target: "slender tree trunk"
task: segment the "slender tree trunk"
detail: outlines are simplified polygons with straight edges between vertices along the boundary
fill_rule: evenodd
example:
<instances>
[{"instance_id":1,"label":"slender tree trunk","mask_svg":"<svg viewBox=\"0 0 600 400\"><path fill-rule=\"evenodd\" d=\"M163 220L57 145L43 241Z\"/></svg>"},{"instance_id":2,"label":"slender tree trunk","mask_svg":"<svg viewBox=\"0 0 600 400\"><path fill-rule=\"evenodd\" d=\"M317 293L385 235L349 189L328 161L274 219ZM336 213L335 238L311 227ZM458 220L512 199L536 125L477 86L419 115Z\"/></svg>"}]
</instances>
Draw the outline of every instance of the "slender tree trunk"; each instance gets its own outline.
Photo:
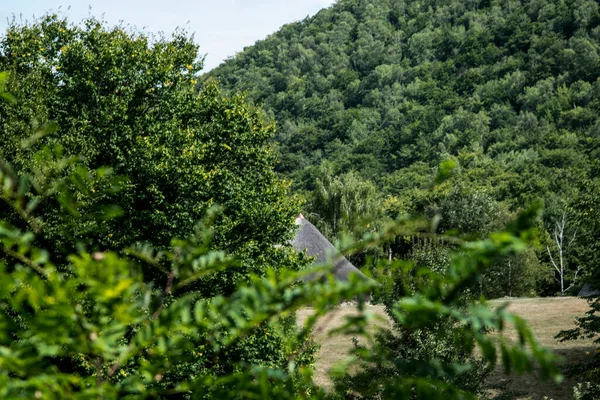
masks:
<instances>
[{"instance_id":1,"label":"slender tree trunk","mask_svg":"<svg viewBox=\"0 0 600 400\"><path fill-rule=\"evenodd\" d=\"M565 241L566 214L567 213L563 212L561 220L557 222L553 233L555 242L558 250L558 265L555 261L550 250L549 246L546 247L552 264L555 270L558 274L558 278L555 278L560 285L561 291L561 295L564 296L567 290L569 290L576 282L577 277L582 268L578 267L574 275L573 282L566 289L564 283L567 266L564 257L564 253L569 246L574 242L577 233L576 230L566 244Z\"/></svg>"},{"instance_id":2,"label":"slender tree trunk","mask_svg":"<svg viewBox=\"0 0 600 400\"><path fill-rule=\"evenodd\" d=\"M512 279L512 267L510 259L508 262L508 281L509 297L512 297L513 288Z\"/></svg>"}]
</instances>

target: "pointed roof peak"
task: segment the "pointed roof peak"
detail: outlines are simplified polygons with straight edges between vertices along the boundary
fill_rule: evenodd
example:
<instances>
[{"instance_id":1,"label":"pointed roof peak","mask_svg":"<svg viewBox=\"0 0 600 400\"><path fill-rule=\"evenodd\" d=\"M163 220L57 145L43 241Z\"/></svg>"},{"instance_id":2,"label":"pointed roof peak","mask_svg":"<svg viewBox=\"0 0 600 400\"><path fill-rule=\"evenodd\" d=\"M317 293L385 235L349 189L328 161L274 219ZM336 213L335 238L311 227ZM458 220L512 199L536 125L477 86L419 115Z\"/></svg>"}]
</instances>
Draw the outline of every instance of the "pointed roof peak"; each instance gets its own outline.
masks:
<instances>
[{"instance_id":1,"label":"pointed roof peak","mask_svg":"<svg viewBox=\"0 0 600 400\"><path fill-rule=\"evenodd\" d=\"M349 281L349 274L356 274L363 279L368 279L365 275L345 258L310 221L306 220L301 213L296 220L296 223L299 227L295 237L291 242L292 246L299 252L306 251L307 254L316 258L316 264L330 264L332 267L330 271L336 279L343 281ZM311 280L318 279L323 276L320 272L305 279Z\"/></svg>"}]
</instances>

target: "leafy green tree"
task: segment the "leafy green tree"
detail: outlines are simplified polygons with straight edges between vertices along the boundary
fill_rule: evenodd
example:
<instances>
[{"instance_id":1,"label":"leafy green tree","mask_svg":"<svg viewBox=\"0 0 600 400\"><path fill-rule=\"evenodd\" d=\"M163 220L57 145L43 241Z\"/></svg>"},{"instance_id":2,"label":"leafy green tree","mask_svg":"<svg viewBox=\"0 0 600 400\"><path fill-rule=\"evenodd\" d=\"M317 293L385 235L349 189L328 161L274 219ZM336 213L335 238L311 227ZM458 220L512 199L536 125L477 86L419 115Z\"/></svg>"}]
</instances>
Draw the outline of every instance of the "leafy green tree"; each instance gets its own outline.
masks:
<instances>
[{"instance_id":1,"label":"leafy green tree","mask_svg":"<svg viewBox=\"0 0 600 400\"><path fill-rule=\"evenodd\" d=\"M378 193L374 185L368 181L361 178L358 174L350 172L339 176L333 176L330 165L324 164L321 168L321 172L316 181L316 187L307 204L308 210L307 216L314 219L317 225L324 235L333 238L339 239L343 233L355 235L361 237L364 233L375 229L377 224L382 218L382 208Z\"/></svg>"},{"instance_id":2,"label":"leafy green tree","mask_svg":"<svg viewBox=\"0 0 600 400\"><path fill-rule=\"evenodd\" d=\"M8 140L0 141L0 151L7 194L18 206L0 208L0 219L13 227L6 234L12 238L25 231L31 248L51 249L44 261L60 272L58 281L67 279L74 262L69 258L74 255L113 252L119 260L137 256L144 262L116 261L123 280L129 279L121 269L130 265L136 281L141 267L145 292L167 292L165 304L192 293L195 301L233 293L239 286L250 283L253 276L266 276L268 271L301 269L311 261L300 257L290 246L284 245L294 233L293 221L300 209L298 201L287 194L287 184L274 176L274 151L266 142L274 131L261 112L245 102L241 96L224 96L215 84L197 93L194 86L201 63L197 58L197 48L185 34L177 33L172 39L154 38L118 27L110 28L91 18L78 26L51 15L27 25L11 25L1 43L0 65L9 71L3 84L17 102L1 103L0 135ZM208 375L215 378L233 373L241 361L264 367L283 368L293 352L299 366L311 364L316 350L309 337L295 343L296 324L293 316L259 324L229 347L221 349L218 345L201 352L205 356L180 362L161 381L171 390L182 376ZM223 208L211 223L210 243L195 227L216 204ZM75 351L61 354L61 368L76 369L94 362L92 358L79 359ZM16 259L25 264L18 251L7 244L0 252L0 259L12 269ZM207 339L198 333L187 338L188 347L201 348ZM179 272L168 257L181 257L189 272ZM198 273L204 265L236 265L209 273ZM130 320L121 339L126 343L137 326ZM219 256L224 251L236 261L225 262ZM177 238L193 240L191 244L172 242ZM84 276L78 284L86 287ZM101 273L92 279L105 279ZM256 351L260 346L270 351Z\"/></svg>"},{"instance_id":3,"label":"leafy green tree","mask_svg":"<svg viewBox=\"0 0 600 400\"><path fill-rule=\"evenodd\" d=\"M570 251L573 244L577 238L577 232L567 225L567 216L565 211L556 223L552 233L553 250L551 251L550 246L546 246L547 251L553 268L556 282L560 285L560 293L563 297L570 288L577 283L578 276L584 267L579 265L574 268L569 268L567 261L567 252ZM571 284L565 288L565 279L571 278ZM553 251L555 254L553 257Z\"/></svg>"},{"instance_id":4,"label":"leafy green tree","mask_svg":"<svg viewBox=\"0 0 600 400\"><path fill-rule=\"evenodd\" d=\"M215 223L214 248L226 248L240 260L240 269L219 274L209 282L195 285L208 296L231 291L251 273L264 274L266 266L293 267L290 249L275 247L292 236L293 219L299 210L299 202L287 195L287 184L277 179L272 170L275 160L273 149L265 143L273 134L273 125L267 122L260 111L250 106L239 96L227 97L213 84L196 93L195 86L202 62L197 53L197 47L184 32L177 32L171 38L157 37L119 27L109 28L93 17L76 26L52 14L26 25L11 24L0 44L0 67L10 72L7 89L19 100L18 105L2 104L0 130L6 139L0 146L0 154L16 167L29 173L54 167L35 163L35 150L47 145L58 159L61 154L78 158L82 167L92 171L107 166L113 174L123 177L118 194L94 195L100 188L93 185L85 188L87 199L86 209L65 215L57 202L45 202L37 209L45 228L42 243L70 254L87 235L93 235L96 251L107 247L123 249L135 243L148 243L160 249L169 248L171 237L189 235L196 223L214 203L225 208ZM98 230L91 230L89 224L71 223L73 218L95 209L101 202L116 206L111 212L121 212L126 218L106 221ZM35 117L40 127L52 120L58 127L57 133L43 137L29 149L22 149L21 143L29 137L29 120ZM74 199L61 199L66 205Z\"/></svg>"},{"instance_id":5,"label":"leafy green tree","mask_svg":"<svg viewBox=\"0 0 600 400\"><path fill-rule=\"evenodd\" d=\"M171 250L158 252L148 247L130 250L129 257L122 257L116 251L88 252L83 248L68 257L68 264L59 268L51 263L52 251L35 246L36 235L32 230L36 216L33 211L27 217L30 229L21 231L4 219L0 220L0 248L5 255L0 262L0 273L3 283L0 293L0 393L3 398L148 398L245 398L249 396L288 398L324 396L310 380L311 348L294 346L295 341L306 336L311 327L299 332L295 326L283 323L300 305L311 303L326 312L328 306L321 307L315 299L341 299L369 290L369 283L363 282L297 285L298 273L271 270L265 278L253 277L252 283L226 296L220 295L207 299L198 292L189 292L186 287L192 282L223 269L235 267L232 256L210 249L212 219L216 216L214 208L187 238L173 239ZM3 204L18 212L25 203L28 210L34 210L36 199L18 183L28 181L28 176L18 174L19 181L13 181L14 172L4 164L0 170ZM143 265L149 263L159 265L168 271L169 277L164 286L159 288L145 277ZM60 196L64 186L59 191L48 196Z\"/></svg>"},{"instance_id":6,"label":"leafy green tree","mask_svg":"<svg viewBox=\"0 0 600 400\"><path fill-rule=\"evenodd\" d=\"M356 341L353 353L359 360L360 368L339 376L336 382L338 393L352 392L363 398L385 398L397 396L404 398L418 397L435 398L469 398L483 390L484 379L493 369L497 355L487 331L501 328L489 320L472 320L463 313L469 314L473 306L471 289L478 280L478 276L467 274L466 270L483 272L493 264L494 260L516 256L513 250L526 248L525 242L521 242L514 248L505 241L511 234L492 234L489 239L477 242L470 242L442 251L440 246L433 246L436 252L416 250L414 259L408 262L397 262L383 288L387 314L392 322L392 328L377 334L372 342L362 343ZM519 223L531 224L537 212L531 211L511 224L508 229L518 229ZM423 384L423 377L440 385L436 390ZM503 360L511 357L507 348L501 351ZM535 236L533 228L524 236L532 240ZM476 345L484 352L478 355L471 351ZM459 279L449 286L447 279L451 276ZM415 309L421 309L422 315L411 314ZM495 247L501 241L509 247ZM521 339L527 342L535 339L531 337ZM518 326L525 321L513 320ZM448 305L453 311L446 310Z\"/></svg>"},{"instance_id":7,"label":"leafy green tree","mask_svg":"<svg viewBox=\"0 0 600 400\"><path fill-rule=\"evenodd\" d=\"M483 294L488 298L515 297L534 297L539 292L538 285L551 281L552 272L549 267L544 267L541 263L535 248L531 246L517 255L498 260L490 269L487 273L482 275L481 284Z\"/></svg>"}]
</instances>

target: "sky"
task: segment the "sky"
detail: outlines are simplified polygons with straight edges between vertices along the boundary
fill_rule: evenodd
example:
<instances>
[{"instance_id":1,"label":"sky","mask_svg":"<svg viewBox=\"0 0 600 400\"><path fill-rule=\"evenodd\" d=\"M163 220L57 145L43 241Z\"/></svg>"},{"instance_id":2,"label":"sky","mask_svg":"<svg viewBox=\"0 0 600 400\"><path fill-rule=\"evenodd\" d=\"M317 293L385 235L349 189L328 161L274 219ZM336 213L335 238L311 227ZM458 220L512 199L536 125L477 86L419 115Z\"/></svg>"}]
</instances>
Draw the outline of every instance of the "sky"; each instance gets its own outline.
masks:
<instances>
[{"instance_id":1,"label":"sky","mask_svg":"<svg viewBox=\"0 0 600 400\"><path fill-rule=\"evenodd\" d=\"M60 12L73 22L77 22L91 14L96 17L103 17L111 25L115 25L122 21L149 32L163 32L168 35L178 27L185 28L189 33L193 33L195 41L200 45L200 54L206 54L204 71L208 71L236 53L275 32L284 24L301 20L333 4L336 0L170 0L54 0L0 0L0 34L4 33L9 20L13 15L19 20L31 21L33 17L40 17L48 11Z\"/></svg>"}]
</instances>

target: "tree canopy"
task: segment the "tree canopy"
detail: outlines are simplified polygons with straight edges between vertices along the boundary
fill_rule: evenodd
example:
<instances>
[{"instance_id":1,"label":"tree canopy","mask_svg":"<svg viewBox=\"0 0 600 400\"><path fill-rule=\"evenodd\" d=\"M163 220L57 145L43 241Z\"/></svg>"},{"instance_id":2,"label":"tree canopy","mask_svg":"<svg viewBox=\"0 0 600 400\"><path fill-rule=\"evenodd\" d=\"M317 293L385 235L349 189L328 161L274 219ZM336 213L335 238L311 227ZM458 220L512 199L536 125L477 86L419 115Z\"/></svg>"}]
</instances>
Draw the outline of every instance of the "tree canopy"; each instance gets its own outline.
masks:
<instances>
[{"instance_id":1,"label":"tree canopy","mask_svg":"<svg viewBox=\"0 0 600 400\"><path fill-rule=\"evenodd\" d=\"M1 103L0 135L6 139L0 147L0 155L21 171L43 175L62 174L71 167L59 164L62 155L77 158L79 174L92 173L99 181L85 188L86 198L60 199L71 213L65 216L54 201L46 201L38 207L39 220L44 229L44 243L70 254L85 235L93 235L97 247L125 248L138 243L147 243L160 249L168 247L172 238L187 236L212 205L223 206L223 212L215 223L214 247L227 249L241 260L239 272L229 272L204 287L208 295L230 291L250 273L262 274L266 265L292 267L289 249L274 246L286 242L293 233L293 222L300 209L298 201L287 194L287 184L276 177L273 171L276 156L267 141L274 134L274 126L264 119L261 111L247 104L241 96L225 96L215 84L197 93L194 88L202 64L197 47L184 32L177 32L170 38L129 31L121 27L108 28L99 20L89 19L76 26L56 16L50 15L28 25L11 25L0 43L0 69L9 72L7 89L17 100L17 104ZM98 229L90 230L89 224L73 223L73 219L88 211L123 214L124 218L108 219ZM40 128L52 122L56 130L28 146L21 146L31 135L31 120ZM109 173L122 178L109 193L98 194L106 183L100 178ZM48 148L45 160L34 160L36 149ZM100 204L112 204L111 210L97 210ZM76 185L78 177L74 176L69 185Z\"/></svg>"},{"instance_id":2,"label":"tree canopy","mask_svg":"<svg viewBox=\"0 0 600 400\"><path fill-rule=\"evenodd\" d=\"M308 198L318 196L321 166L324 162L335 176L354 172L377 187L386 214L438 212L443 230L482 231L485 218L514 213L537 199L545 200L544 224L549 235L541 240L553 249L552 228L565 211L574 230L581 223L574 210L598 193L590 191L598 180L591 166L598 160L600 95L600 26L599 4L592 0L480 1L437 0L339 0L332 6L302 21L283 26L279 31L243 51L201 78L206 83L215 78L229 91L244 91L252 102L263 107L277 122L278 173L292 180L294 189L308 193ZM438 164L450 159L459 165L451 186L469 188L460 195L454 190L438 191L434 197L427 191ZM567 280L572 283L577 268L585 264L587 276L599 265L585 249L591 246L580 237L565 257L570 265ZM538 282L538 293L552 294L560 287ZM307 215L328 213L309 201ZM543 265L551 265L548 254L538 251L535 257ZM403 248L396 248L394 254L403 253ZM451 208L463 210L460 216Z\"/></svg>"}]
</instances>

